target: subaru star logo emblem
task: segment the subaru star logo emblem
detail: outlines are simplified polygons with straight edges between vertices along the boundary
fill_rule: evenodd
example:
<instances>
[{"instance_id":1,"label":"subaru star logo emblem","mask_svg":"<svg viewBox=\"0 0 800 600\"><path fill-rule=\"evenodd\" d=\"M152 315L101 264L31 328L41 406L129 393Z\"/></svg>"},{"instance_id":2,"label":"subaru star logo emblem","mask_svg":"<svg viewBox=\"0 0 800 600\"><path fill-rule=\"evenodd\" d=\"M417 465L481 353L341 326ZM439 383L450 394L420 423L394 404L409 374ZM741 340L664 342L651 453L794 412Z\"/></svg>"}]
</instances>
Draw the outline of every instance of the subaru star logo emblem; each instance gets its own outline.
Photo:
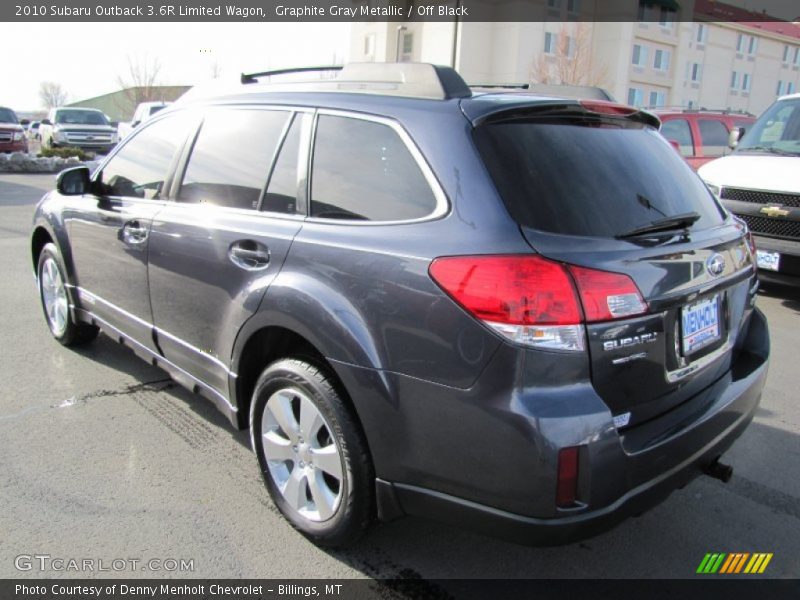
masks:
<instances>
[{"instance_id":1,"label":"subaru star logo emblem","mask_svg":"<svg viewBox=\"0 0 800 600\"><path fill-rule=\"evenodd\" d=\"M713 276L719 276L724 271L725 265L725 260L723 256L718 253L714 253L706 262L706 267L709 273Z\"/></svg>"}]
</instances>

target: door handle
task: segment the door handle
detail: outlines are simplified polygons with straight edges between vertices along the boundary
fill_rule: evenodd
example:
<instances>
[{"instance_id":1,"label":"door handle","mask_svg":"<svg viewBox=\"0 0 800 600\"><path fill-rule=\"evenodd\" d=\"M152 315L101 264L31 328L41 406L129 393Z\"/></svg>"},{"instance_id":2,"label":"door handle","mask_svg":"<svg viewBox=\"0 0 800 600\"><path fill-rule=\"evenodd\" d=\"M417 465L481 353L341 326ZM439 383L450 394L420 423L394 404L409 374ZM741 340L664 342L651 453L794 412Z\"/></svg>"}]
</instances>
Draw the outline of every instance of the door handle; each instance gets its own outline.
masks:
<instances>
[{"instance_id":1,"label":"door handle","mask_svg":"<svg viewBox=\"0 0 800 600\"><path fill-rule=\"evenodd\" d=\"M237 266L246 270L260 270L266 268L269 264L270 256L268 248L251 240L244 240L232 244L229 250L229 259Z\"/></svg>"},{"instance_id":2,"label":"door handle","mask_svg":"<svg viewBox=\"0 0 800 600\"><path fill-rule=\"evenodd\" d=\"M140 244L147 240L148 232L147 228L141 226L138 220L133 220L125 223L122 229L122 237L124 242L131 244Z\"/></svg>"}]
</instances>

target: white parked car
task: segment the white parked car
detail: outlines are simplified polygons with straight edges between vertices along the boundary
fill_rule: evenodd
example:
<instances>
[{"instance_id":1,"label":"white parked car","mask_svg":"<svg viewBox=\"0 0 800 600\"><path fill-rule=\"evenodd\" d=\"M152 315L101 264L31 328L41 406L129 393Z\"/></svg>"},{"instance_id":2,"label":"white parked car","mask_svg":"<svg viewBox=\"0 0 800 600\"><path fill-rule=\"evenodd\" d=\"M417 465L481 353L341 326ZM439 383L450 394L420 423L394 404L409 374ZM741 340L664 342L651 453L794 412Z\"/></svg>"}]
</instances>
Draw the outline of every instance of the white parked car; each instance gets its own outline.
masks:
<instances>
[{"instance_id":1,"label":"white parked car","mask_svg":"<svg viewBox=\"0 0 800 600\"><path fill-rule=\"evenodd\" d=\"M121 140L128 135L141 123L147 120L158 112L171 104L171 102L166 102L160 101L158 102L145 102L138 105L130 122L121 122L118 127L118 132Z\"/></svg>"},{"instance_id":2,"label":"white parked car","mask_svg":"<svg viewBox=\"0 0 800 600\"><path fill-rule=\"evenodd\" d=\"M730 155L713 161L700 168L698 173L727 209L746 223L755 237L758 265L762 279L800 285L800 93L780 98L758 118L752 127L741 135L735 130L731 133L730 144L736 150Z\"/></svg>"}]
</instances>

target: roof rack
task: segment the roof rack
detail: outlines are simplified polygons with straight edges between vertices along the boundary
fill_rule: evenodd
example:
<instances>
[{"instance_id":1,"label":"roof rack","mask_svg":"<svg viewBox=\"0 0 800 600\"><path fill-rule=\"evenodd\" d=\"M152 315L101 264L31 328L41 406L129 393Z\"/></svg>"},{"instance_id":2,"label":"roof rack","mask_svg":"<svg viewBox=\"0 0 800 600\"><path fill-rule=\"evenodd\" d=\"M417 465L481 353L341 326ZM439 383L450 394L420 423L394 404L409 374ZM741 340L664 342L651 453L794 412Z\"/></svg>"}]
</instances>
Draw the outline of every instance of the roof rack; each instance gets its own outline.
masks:
<instances>
[{"instance_id":1,"label":"roof rack","mask_svg":"<svg viewBox=\"0 0 800 600\"><path fill-rule=\"evenodd\" d=\"M263 77L268 77L295 73L310 72L341 71L344 67L341 65L333 65L329 66L303 67L281 69L247 74L241 73L240 80L242 84L251 84L258 83L258 78Z\"/></svg>"},{"instance_id":2,"label":"roof rack","mask_svg":"<svg viewBox=\"0 0 800 600\"><path fill-rule=\"evenodd\" d=\"M724 114L748 116L756 116L752 113L742 109L734 109L728 108L720 109L704 107L688 107L675 105L669 106L651 106L643 107L646 110L664 110L679 111L685 113L693 113L712 112Z\"/></svg>"},{"instance_id":3,"label":"roof rack","mask_svg":"<svg viewBox=\"0 0 800 600\"><path fill-rule=\"evenodd\" d=\"M478 83L476 84L469 84L469 88L498 89L522 89L526 90L530 89L530 83L512 84L488 84Z\"/></svg>"},{"instance_id":4,"label":"roof rack","mask_svg":"<svg viewBox=\"0 0 800 600\"><path fill-rule=\"evenodd\" d=\"M244 84L257 83L259 77L318 71L339 71L337 77L329 79L319 79L308 81L276 82L267 84L270 91L308 91L377 94L442 100L456 98L470 97L473 93L458 73L450 67L423 63L352 63L345 66L319 67L303 67L291 69L285 69L248 74L242 74L240 80ZM262 90L261 85L253 90Z\"/></svg>"}]
</instances>

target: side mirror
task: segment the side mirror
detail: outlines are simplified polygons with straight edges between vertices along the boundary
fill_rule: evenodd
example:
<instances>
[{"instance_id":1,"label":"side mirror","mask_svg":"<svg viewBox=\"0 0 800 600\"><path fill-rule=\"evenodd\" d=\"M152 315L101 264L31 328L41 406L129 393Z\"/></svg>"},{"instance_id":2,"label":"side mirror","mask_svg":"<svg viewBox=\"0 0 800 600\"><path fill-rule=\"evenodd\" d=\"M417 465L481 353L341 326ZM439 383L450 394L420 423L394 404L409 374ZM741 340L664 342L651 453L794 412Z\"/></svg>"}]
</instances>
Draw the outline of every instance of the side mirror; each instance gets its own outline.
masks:
<instances>
[{"instance_id":1,"label":"side mirror","mask_svg":"<svg viewBox=\"0 0 800 600\"><path fill-rule=\"evenodd\" d=\"M20 125L25 126L29 125L30 124L30 120L28 119L24 119L20 120Z\"/></svg>"},{"instance_id":2,"label":"side mirror","mask_svg":"<svg viewBox=\"0 0 800 600\"><path fill-rule=\"evenodd\" d=\"M730 130L728 138L728 147L733 150L738 146L738 142L744 134L745 130L744 128L739 128L735 127Z\"/></svg>"},{"instance_id":3,"label":"side mirror","mask_svg":"<svg viewBox=\"0 0 800 600\"><path fill-rule=\"evenodd\" d=\"M90 172L88 167L84 166L79 166L73 168L67 169L59 173L56 179L56 188L59 193L63 195L81 195L87 193L90 188Z\"/></svg>"},{"instance_id":4,"label":"side mirror","mask_svg":"<svg viewBox=\"0 0 800 600\"><path fill-rule=\"evenodd\" d=\"M677 141L673 139L669 139L668 141L669 143L678 154L680 154L680 145Z\"/></svg>"},{"instance_id":5,"label":"side mirror","mask_svg":"<svg viewBox=\"0 0 800 600\"><path fill-rule=\"evenodd\" d=\"M41 122L41 124L46 125L52 125L52 122L48 119L43 119Z\"/></svg>"}]
</instances>

